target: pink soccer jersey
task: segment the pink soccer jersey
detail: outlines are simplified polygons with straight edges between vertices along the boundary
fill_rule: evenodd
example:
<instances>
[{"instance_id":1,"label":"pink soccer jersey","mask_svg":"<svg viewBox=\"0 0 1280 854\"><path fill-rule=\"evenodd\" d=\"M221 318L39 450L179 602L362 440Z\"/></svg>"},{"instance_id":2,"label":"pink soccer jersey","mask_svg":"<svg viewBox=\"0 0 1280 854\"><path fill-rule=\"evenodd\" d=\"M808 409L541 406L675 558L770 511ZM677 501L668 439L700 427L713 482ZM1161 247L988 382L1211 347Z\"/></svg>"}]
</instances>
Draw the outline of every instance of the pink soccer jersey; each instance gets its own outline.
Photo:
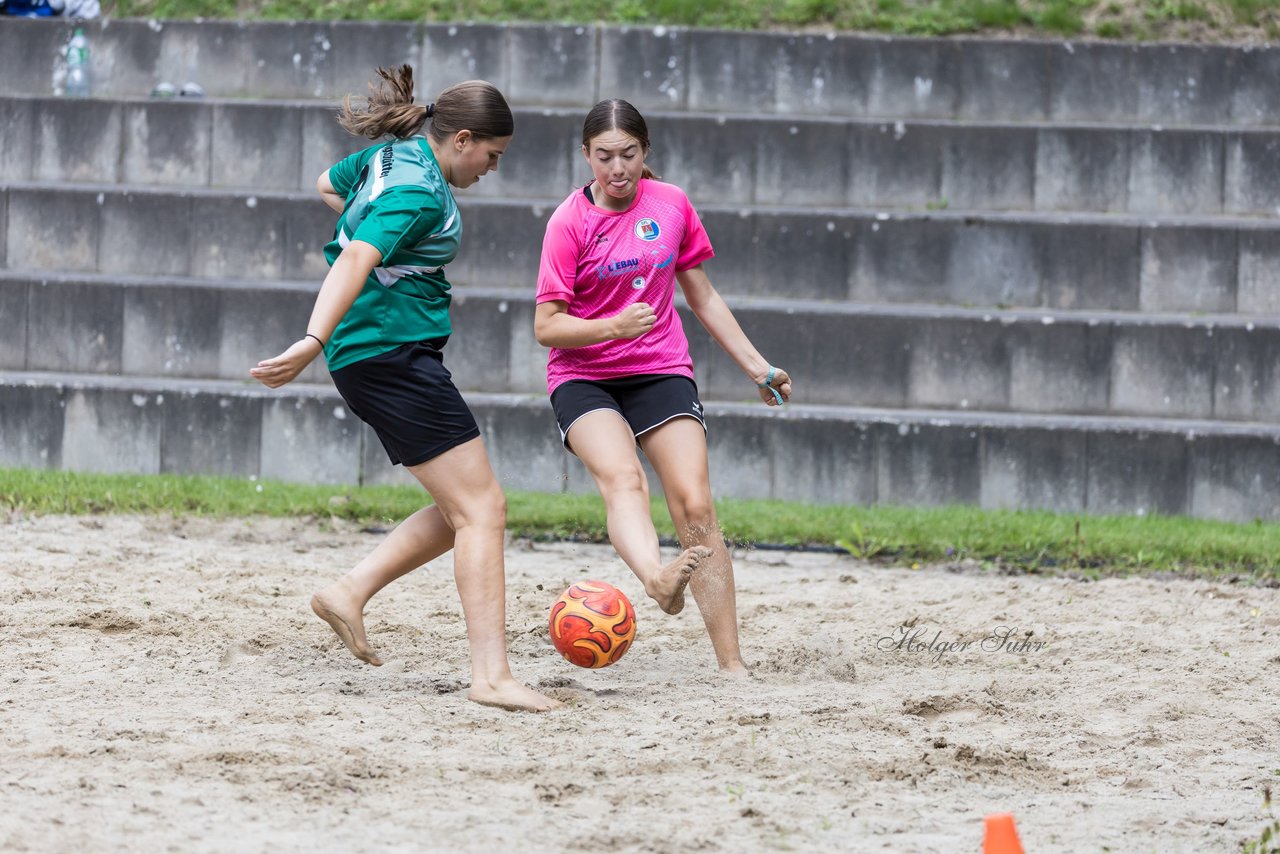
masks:
<instances>
[{"instance_id":1,"label":"pink soccer jersey","mask_svg":"<svg viewBox=\"0 0 1280 854\"><path fill-rule=\"evenodd\" d=\"M625 212L604 211L591 203L579 187L554 212L547 225L537 283L537 302L564 301L571 316L589 319L614 317L634 302L646 302L656 310L656 326L637 339L613 340L577 349L551 348L548 361L548 392L569 379L601 380L639 374L673 374L694 378L689 348L674 302L675 274L713 258L714 252L697 213L680 187L645 178L639 182L635 200Z\"/></svg>"}]
</instances>

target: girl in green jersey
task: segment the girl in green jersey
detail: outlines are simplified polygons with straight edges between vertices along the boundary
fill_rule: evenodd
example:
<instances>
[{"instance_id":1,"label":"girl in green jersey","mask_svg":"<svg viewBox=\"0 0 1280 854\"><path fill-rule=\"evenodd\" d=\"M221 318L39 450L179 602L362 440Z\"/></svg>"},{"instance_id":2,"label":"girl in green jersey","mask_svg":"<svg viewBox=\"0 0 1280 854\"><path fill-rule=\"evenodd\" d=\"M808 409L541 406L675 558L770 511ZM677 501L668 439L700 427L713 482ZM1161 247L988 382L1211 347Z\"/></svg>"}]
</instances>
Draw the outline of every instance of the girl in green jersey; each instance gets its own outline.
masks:
<instances>
[{"instance_id":1,"label":"girl in green jersey","mask_svg":"<svg viewBox=\"0 0 1280 854\"><path fill-rule=\"evenodd\" d=\"M340 122L347 131L381 141L334 164L316 182L321 198L340 216L333 240L324 248L331 267L316 300L305 335L278 356L259 362L249 374L272 389L290 382L323 351L335 384L351 411L374 428L393 464L402 464L427 489L434 503L411 515L350 572L315 594L310 605L359 659L377 666L382 662L366 641L362 611L371 597L390 582L453 549L455 578L463 606L471 652L473 702L519 710L544 711L561 704L517 682L510 672L505 641L505 581L503 547L506 505L474 420L443 365L441 352L451 331L449 317L450 287L443 270L457 253L462 227L450 187L467 188L495 169L514 131L512 114L500 91L484 81L468 81L446 89L432 105L414 104L411 67L377 71L381 80L362 109L345 100Z\"/></svg>"}]
</instances>

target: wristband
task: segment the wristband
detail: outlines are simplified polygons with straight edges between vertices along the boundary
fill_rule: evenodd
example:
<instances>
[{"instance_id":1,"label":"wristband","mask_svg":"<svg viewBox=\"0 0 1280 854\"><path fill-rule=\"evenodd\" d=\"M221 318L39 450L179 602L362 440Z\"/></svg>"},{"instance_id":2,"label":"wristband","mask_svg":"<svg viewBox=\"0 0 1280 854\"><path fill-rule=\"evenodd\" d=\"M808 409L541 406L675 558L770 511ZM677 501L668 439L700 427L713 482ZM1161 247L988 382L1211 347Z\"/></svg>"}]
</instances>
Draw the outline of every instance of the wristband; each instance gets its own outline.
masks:
<instances>
[{"instance_id":1,"label":"wristband","mask_svg":"<svg viewBox=\"0 0 1280 854\"><path fill-rule=\"evenodd\" d=\"M317 341L321 345L322 351L325 347L325 343L317 336L309 332L304 334L304 338L311 338Z\"/></svg>"},{"instance_id":2,"label":"wristband","mask_svg":"<svg viewBox=\"0 0 1280 854\"><path fill-rule=\"evenodd\" d=\"M773 396L777 404L781 406L784 402L779 392L771 386L776 374L776 368L770 365L765 382L757 384L760 389L768 389Z\"/></svg>"}]
</instances>

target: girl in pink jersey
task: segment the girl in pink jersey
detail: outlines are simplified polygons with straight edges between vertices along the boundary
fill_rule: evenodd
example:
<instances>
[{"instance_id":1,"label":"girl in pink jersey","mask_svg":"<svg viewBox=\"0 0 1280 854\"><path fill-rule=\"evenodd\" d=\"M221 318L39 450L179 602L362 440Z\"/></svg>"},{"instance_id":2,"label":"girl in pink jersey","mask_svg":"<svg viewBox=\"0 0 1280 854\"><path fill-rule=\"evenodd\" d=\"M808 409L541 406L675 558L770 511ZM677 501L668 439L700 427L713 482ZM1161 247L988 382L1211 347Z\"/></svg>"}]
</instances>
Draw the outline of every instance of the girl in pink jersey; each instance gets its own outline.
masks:
<instances>
[{"instance_id":1,"label":"girl in pink jersey","mask_svg":"<svg viewBox=\"0 0 1280 854\"><path fill-rule=\"evenodd\" d=\"M535 333L540 344L549 347L548 388L565 446L585 463L606 504L608 532L614 548L665 612L680 613L687 585L697 601L722 671L746 673L739 646L732 563L718 524L710 490L705 426L687 343L673 299L677 281L691 310L711 335L755 383L765 404L780 405L791 397L791 377L758 354L701 266L715 254L697 215L681 188L657 181L645 163L650 144L643 116L625 100L606 100L594 106L584 122L582 148L595 180L572 193L553 213L546 230L537 285ZM639 444L660 479L669 511L684 550L674 562L663 564L651 516L647 480L634 447Z\"/></svg>"}]
</instances>

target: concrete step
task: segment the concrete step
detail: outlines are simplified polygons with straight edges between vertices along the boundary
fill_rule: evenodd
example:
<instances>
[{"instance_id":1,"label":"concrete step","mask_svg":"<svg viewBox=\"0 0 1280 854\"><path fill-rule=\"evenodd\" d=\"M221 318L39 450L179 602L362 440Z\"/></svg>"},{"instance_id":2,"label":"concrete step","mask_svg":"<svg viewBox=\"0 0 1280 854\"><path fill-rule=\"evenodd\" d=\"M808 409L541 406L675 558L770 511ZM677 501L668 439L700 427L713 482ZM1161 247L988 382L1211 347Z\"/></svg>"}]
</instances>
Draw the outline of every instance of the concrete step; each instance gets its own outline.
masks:
<instances>
[{"instance_id":1,"label":"concrete step","mask_svg":"<svg viewBox=\"0 0 1280 854\"><path fill-rule=\"evenodd\" d=\"M1272 45L1228 46L953 38L931 39L814 33L746 33L672 27L632 28L600 25L432 24L389 22L327 22L162 21L114 19L87 23L96 93L107 96L146 96L158 82L199 82L209 95L239 97L338 98L350 92L361 96L374 67L409 62L418 70L420 98L425 101L451 82L478 77L494 81L514 104L585 107L604 97L625 97L643 109L768 112L847 117L954 118L985 120L1116 121L1125 123L1271 125L1280 113L1280 94L1272 83L1280 71L1280 49ZM0 94L55 94L66 78L60 60L72 23L0 18Z\"/></svg>"},{"instance_id":2,"label":"concrete step","mask_svg":"<svg viewBox=\"0 0 1280 854\"><path fill-rule=\"evenodd\" d=\"M1280 316L1263 319L1208 315L968 310L730 298L736 317L761 352L797 377L798 399L836 405L1217 419L1227 421L1280 421ZM206 280L0 273L0 327L12 331L0 345L0 369L80 372L145 377L246 380L249 367L300 337L314 301L315 287L288 282L211 282ZM445 359L460 389L544 395L546 352L533 338L533 304L529 290L457 287L452 313L455 331ZM681 308L702 395L707 400L750 401L755 390L688 310ZM321 363L315 363L301 379L321 383L329 381Z\"/></svg>"},{"instance_id":3,"label":"concrete step","mask_svg":"<svg viewBox=\"0 0 1280 854\"><path fill-rule=\"evenodd\" d=\"M931 208L1132 213L1159 218L1171 214L1276 216L1280 203L1280 129L1209 127L1157 129L1119 125L1066 126L1039 122L1021 124L915 120L888 123L871 119L666 112L649 113L655 172L687 189L696 203L780 206ZM342 157L369 144L337 126L333 102L121 99L82 101L63 97L0 97L0 182L90 182L312 191L318 174ZM475 194L498 198L556 198L591 176L579 153L582 110L524 108L516 111L517 134L498 172L481 180Z\"/></svg>"},{"instance_id":4,"label":"concrete step","mask_svg":"<svg viewBox=\"0 0 1280 854\"><path fill-rule=\"evenodd\" d=\"M1099 514L1179 514L1234 521L1280 521L1280 426L1214 422L792 406L780 411L757 405L710 403L707 408L712 479L718 497L786 499L822 503L921 505L968 504L991 508L1035 508ZM368 429L349 414L332 387L296 385L273 391L248 383L18 372L0 374L0 465L85 471L202 474L322 483L401 482L405 474L389 465ZM500 480L507 489L586 492L592 489L579 463L560 448L549 405L543 397L472 393L469 397Z\"/></svg>"},{"instance_id":5,"label":"concrete step","mask_svg":"<svg viewBox=\"0 0 1280 854\"><path fill-rule=\"evenodd\" d=\"M704 205L699 209L718 254L708 268L722 293L834 302L938 304L1092 310L1280 315L1280 289L1274 288L1272 272L1280 267L1280 233L1271 222L1253 218L1173 216L1156 221L1130 216L962 211L891 212L869 209L772 208ZM327 269L320 249L333 233L334 215L313 194L132 187L88 184L13 183L0 188L0 269L320 282ZM463 252L450 270L452 281L498 287L532 288L547 218L559 200L496 200L459 193L467 234Z\"/></svg>"}]
</instances>

